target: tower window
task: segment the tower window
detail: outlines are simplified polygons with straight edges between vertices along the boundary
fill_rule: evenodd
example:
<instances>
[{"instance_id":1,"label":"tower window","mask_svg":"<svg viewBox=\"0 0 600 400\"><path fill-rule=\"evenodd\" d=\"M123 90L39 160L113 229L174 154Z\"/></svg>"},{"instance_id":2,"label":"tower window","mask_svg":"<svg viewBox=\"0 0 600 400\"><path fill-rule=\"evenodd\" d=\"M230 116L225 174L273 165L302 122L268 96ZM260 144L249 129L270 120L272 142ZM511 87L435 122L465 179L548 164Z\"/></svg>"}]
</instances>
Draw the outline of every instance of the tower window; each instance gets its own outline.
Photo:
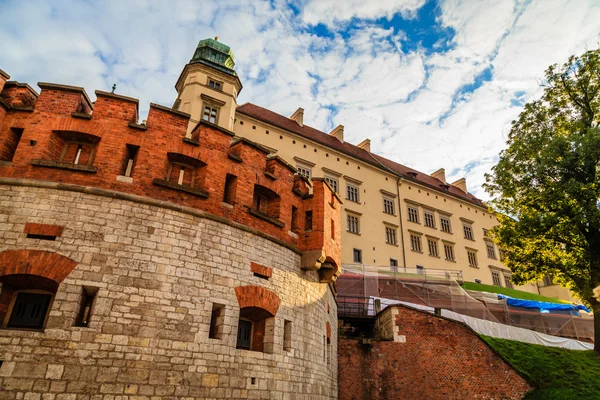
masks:
<instances>
[{"instance_id":1,"label":"tower window","mask_svg":"<svg viewBox=\"0 0 600 400\"><path fill-rule=\"evenodd\" d=\"M75 326L84 327L88 327L89 325L93 305L96 295L98 288L92 288L82 287L82 294L80 304L80 310L78 314L77 318L75 322Z\"/></svg>"},{"instance_id":2,"label":"tower window","mask_svg":"<svg viewBox=\"0 0 600 400\"><path fill-rule=\"evenodd\" d=\"M213 79L209 79L208 84L209 87L219 91L222 90L222 83L214 80Z\"/></svg>"},{"instance_id":3,"label":"tower window","mask_svg":"<svg viewBox=\"0 0 600 400\"><path fill-rule=\"evenodd\" d=\"M202 119L205 121L215 124L217 122L217 118L219 109L211 106L206 106L205 105Z\"/></svg>"}]
</instances>

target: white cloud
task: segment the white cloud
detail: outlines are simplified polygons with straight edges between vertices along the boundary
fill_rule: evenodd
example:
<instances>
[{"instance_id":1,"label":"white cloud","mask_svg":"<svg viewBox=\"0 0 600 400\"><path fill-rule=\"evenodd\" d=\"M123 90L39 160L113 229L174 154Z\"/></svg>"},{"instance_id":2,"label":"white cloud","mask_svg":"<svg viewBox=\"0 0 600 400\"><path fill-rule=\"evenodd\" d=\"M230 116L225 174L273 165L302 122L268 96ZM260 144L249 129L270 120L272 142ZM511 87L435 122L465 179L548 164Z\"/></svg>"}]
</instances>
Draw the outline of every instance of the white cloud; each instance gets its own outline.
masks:
<instances>
[{"instance_id":1,"label":"white cloud","mask_svg":"<svg viewBox=\"0 0 600 400\"><path fill-rule=\"evenodd\" d=\"M108 90L117 82L117 92L139 98L143 113L150 101L171 105L176 95L173 85L200 39L217 35L236 53L236 69L245 87L238 102L250 101L286 115L303 106L306 123L327 132L338 124L345 124L347 140L356 143L369 136L374 151L427 173L445 166L449 181L465 176L470 190L485 198L480 186L504 144L511 122L521 110L510 102L519 94L526 102L539 94L538 81L549 64L564 62L568 56L598 46L600 3L593 0L492 0L486 1L440 0L438 21L441 26L454 32L449 48L438 47L438 53L403 45L406 31L385 28L372 21L401 13L405 19L414 19L426 0L340 1L307 0L296 4L299 16L283 2L225 1L177 1L177 8L168 2L113 0L99 3L74 0L53 1L4 1L0 15L0 66L17 80L27 82L47 81L84 86L90 95L96 89ZM473 92L460 94L460 90L489 68L492 78ZM309 27L322 23L330 28L330 36L317 37Z\"/></svg>"}]
</instances>

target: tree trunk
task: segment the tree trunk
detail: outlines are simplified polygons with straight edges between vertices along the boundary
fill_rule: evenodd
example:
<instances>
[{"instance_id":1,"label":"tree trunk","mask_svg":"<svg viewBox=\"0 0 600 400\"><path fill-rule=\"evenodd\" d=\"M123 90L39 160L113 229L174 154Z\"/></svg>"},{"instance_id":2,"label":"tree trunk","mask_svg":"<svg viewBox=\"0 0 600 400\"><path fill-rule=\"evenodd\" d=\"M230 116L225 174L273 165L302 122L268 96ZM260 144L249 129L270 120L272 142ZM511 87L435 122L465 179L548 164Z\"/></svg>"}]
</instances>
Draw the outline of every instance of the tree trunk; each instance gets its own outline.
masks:
<instances>
[{"instance_id":1,"label":"tree trunk","mask_svg":"<svg viewBox=\"0 0 600 400\"><path fill-rule=\"evenodd\" d=\"M597 355L600 355L600 304L596 301L594 301L592 308L594 319L594 350Z\"/></svg>"}]
</instances>

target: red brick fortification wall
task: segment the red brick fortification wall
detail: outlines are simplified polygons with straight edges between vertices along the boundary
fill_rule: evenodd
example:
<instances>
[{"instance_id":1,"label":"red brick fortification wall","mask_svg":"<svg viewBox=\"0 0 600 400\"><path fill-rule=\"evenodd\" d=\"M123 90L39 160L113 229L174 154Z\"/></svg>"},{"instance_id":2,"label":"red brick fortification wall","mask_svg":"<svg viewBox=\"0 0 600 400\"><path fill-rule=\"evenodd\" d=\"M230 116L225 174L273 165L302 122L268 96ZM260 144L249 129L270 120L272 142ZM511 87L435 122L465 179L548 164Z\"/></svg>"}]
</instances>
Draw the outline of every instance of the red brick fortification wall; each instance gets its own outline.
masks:
<instances>
[{"instance_id":1,"label":"red brick fortification wall","mask_svg":"<svg viewBox=\"0 0 600 400\"><path fill-rule=\"evenodd\" d=\"M393 327L396 340L407 342L389 341L374 341L369 345L355 339L338 338L339 400L430 399L521 399L532 387L465 325L411 309L398 307L394 309ZM392 313L391 309L384 313Z\"/></svg>"}]
</instances>

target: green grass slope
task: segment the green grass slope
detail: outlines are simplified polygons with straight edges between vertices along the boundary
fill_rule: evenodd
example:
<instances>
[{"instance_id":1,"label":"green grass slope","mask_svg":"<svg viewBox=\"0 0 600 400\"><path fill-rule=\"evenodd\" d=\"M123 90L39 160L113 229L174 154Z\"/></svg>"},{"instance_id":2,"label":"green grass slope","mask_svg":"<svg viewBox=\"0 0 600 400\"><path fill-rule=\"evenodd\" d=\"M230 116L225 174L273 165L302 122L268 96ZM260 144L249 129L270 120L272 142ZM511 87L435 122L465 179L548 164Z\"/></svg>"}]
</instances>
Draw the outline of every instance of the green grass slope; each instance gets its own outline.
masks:
<instances>
[{"instance_id":1,"label":"green grass slope","mask_svg":"<svg viewBox=\"0 0 600 400\"><path fill-rule=\"evenodd\" d=\"M524 399L531 400L553 400L600 399L600 358L592 351L577 351L531 344L482 336L482 338L507 360L534 386L535 390L527 395Z\"/></svg>"},{"instance_id":2,"label":"green grass slope","mask_svg":"<svg viewBox=\"0 0 600 400\"><path fill-rule=\"evenodd\" d=\"M469 282L464 282L463 289L467 290L471 290L485 292L502 294L511 297L519 299L541 301L545 302L558 303L563 303L570 304L570 303L555 298L543 296L536 294L503 287Z\"/></svg>"}]
</instances>

